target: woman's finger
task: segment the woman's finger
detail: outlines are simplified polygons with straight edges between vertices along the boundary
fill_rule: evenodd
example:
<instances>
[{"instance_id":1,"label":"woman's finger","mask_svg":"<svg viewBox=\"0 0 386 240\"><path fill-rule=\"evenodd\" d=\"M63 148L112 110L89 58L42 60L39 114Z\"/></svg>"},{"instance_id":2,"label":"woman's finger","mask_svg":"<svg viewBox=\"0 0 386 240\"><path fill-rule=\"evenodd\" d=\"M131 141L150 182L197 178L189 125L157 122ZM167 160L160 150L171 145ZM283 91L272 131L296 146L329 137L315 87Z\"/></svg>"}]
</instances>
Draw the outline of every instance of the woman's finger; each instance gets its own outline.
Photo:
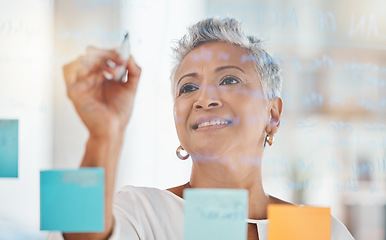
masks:
<instances>
[{"instance_id":1,"label":"woman's finger","mask_svg":"<svg viewBox=\"0 0 386 240\"><path fill-rule=\"evenodd\" d=\"M97 48L96 47L88 46L86 50L83 61L85 61L82 63L89 67L94 66L106 68L104 67L116 67L114 66L119 65L123 64L123 62L121 58L120 60L119 54L114 50L110 50Z\"/></svg>"},{"instance_id":2,"label":"woman's finger","mask_svg":"<svg viewBox=\"0 0 386 240\"><path fill-rule=\"evenodd\" d=\"M119 54L116 53L115 50L107 50L90 46L86 48L85 55L80 56L74 61L64 66L63 70L66 74L66 83L73 83L77 81L82 81L86 79L85 76L88 76L92 74L103 75L104 70L111 71L111 69L115 67L123 64L123 61L119 58ZM68 77L69 74L76 75L76 77Z\"/></svg>"}]
</instances>

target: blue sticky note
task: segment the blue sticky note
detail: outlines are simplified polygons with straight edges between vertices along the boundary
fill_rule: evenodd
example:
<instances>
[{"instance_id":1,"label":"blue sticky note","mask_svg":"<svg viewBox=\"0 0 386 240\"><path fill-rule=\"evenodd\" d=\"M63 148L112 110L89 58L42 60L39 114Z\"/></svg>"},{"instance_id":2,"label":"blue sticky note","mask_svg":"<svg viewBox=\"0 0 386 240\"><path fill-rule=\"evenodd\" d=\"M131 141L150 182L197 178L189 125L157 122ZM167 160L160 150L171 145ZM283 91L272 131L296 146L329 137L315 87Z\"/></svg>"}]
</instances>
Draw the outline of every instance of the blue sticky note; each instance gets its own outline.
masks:
<instances>
[{"instance_id":1,"label":"blue sticky note","mask_svg":"<svg viewBox=\"0 0 386 240\"><path fill-rule=\"evenodd\" d=\"M18 120L0 120L0 177L9 177L18 178Z\"/></svg>"},{"instance_id":2,"label":"blue sticky note","mask_svg":"<svg viewBox=\"0 0 386 240\"><path fill-rule=\"evenodd\" d=\"M104 231L104 168L81 168L72 170L52 170L40 172L40 192L41 230L45 230L67 232L100 232Z\"/></svg>"},{"instance_id":3,"label":"blue sticky note","mask_svg":"<svg viewBox=\"0 0 386 240\"><path fill-rule=\"evenodd\" d=\"M184 225L184 240L199 240L203 239L218 240L247 240L247 222L246 222L248 211L248 190L232 189L186 189L184 192L185 205L184 206L184 216L185 220Z\"/></svg>"}]
</instances>

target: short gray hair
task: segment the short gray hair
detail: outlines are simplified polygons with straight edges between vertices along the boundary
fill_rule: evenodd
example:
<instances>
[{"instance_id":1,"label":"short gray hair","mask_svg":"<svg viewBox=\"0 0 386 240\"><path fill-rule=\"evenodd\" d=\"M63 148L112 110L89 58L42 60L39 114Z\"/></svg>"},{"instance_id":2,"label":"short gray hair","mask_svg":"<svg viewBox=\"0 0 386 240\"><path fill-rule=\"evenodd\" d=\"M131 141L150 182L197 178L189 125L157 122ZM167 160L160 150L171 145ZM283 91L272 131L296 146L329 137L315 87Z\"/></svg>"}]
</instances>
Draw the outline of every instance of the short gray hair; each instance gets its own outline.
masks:
<instances>
[{"instance_id":1,"label":"short gray hair","mask_svg":"<svg viewBox=\"0 0 386 240\"><path fill-rule=\"evenodd\" d=\"M280 97L282 82L279 66L273 58L263 49L261 40L253 36L249 36L245 35L241 28L241 22L233 18L225 18L221 19L217 18L208 18L193 25L188 29L188 33L181 38L173 49L176 63L171 76L173 80L175 72L186 55L195 48L205 43L218 41L219 42L225 42L237 45L245 49L250 55L243 60L253 60L256 64L257 71L260 76L262 86L265 98L271 100L276 97Z\"/></svg>"}]
</instances>

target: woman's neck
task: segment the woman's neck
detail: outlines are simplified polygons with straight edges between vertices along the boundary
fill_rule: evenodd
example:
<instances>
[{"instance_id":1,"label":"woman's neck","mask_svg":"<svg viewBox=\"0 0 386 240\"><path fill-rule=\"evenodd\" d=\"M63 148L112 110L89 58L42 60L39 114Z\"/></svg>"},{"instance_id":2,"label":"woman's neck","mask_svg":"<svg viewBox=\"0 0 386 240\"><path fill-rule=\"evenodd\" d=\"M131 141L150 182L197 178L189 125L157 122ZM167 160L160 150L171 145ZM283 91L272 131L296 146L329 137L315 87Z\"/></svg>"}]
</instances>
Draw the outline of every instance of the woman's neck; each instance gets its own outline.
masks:
<instances>
[{"instance_id":1,"label":"woman's neck","mask_svg":"<svg viewBox=\"0 0 386 240\"><path fill-rule=\"evenodd\" d=\"M261 161L247 161L247 159L257 159L255 158L247 158L241 161L240 158L229 158L227 159L212 159L208 161L198 160L200 161L193 161L192 172L190 182L186 187L197 188L221 188L244 189L248 190L249 194L248 218L253 219L267 219L267 207L269 200L269 196L265 193L262 185L261 172Z\"/></svg>"}]
</instances>

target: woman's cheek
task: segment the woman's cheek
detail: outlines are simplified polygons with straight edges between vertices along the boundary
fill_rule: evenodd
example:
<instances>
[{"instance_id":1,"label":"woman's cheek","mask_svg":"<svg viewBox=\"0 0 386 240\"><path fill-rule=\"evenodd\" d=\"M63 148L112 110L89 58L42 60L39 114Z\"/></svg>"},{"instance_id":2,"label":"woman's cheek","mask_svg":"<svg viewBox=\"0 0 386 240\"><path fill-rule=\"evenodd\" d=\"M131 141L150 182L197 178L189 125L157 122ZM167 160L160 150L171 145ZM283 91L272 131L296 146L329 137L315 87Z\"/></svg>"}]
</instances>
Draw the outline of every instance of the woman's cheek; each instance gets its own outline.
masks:
<instances>
[{"instance_id":1,"label":"woman's cheek","mask_svg":"<svg viewBox=\"0 0 386 240\"><path fill-rule=\"evenodd\" d=\"M189 103L185 101L179 99L175 101L174 110L174 117L176 129L178 137L179 138L181 143L185 142L188 132L188 117L190 112Z\"/></svg>"},{"instance_id":2,"label":"woman's cheek","mask_svg":"<svg viewBox=\"0 0 386 240\"><path fill-rule=\"evenodd\" d=\"M184 117L186 113L185 112L187 109L186 105L182 104L178 102L177 101L174 105L174 118L176 125L178 125L183 122L186 121L186 117Z\"/></svg>"}]
</instances>

